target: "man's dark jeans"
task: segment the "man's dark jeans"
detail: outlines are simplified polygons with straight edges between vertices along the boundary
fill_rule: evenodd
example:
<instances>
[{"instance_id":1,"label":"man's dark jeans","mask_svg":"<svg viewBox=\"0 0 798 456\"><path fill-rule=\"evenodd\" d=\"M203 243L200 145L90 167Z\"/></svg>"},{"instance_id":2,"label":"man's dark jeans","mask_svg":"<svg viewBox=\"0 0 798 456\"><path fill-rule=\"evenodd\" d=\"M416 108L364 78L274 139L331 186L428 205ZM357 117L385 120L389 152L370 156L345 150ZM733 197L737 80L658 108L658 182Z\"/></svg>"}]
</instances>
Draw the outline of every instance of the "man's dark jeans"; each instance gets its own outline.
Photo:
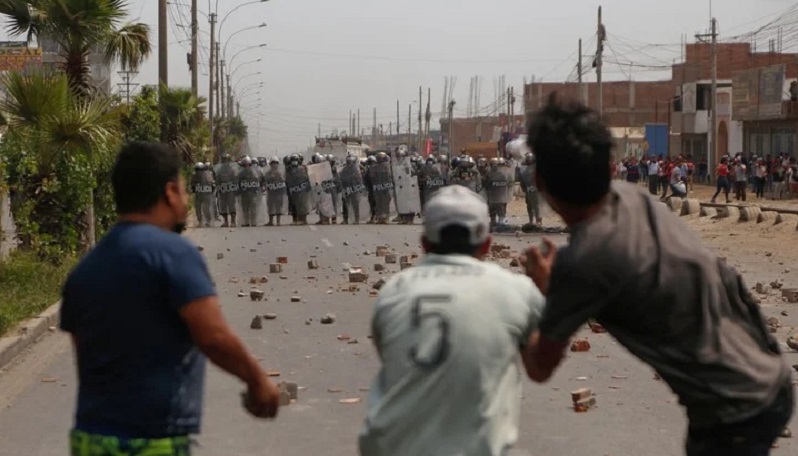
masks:
<instances>
[{"instance_id":1,"label":"man's dark jeans","mask_svg":"<svg viewBox=\"0 0 798 456\"><path fill-rule=\"evenodd\" d=\"M721 425L711 428L689 429L686 447L686 456L769 456L772 445L790 420L793 412L794 404L793 386L789 382L769 407L759 414L745 421L738 423Z\"/></svg>"}]
</instances>

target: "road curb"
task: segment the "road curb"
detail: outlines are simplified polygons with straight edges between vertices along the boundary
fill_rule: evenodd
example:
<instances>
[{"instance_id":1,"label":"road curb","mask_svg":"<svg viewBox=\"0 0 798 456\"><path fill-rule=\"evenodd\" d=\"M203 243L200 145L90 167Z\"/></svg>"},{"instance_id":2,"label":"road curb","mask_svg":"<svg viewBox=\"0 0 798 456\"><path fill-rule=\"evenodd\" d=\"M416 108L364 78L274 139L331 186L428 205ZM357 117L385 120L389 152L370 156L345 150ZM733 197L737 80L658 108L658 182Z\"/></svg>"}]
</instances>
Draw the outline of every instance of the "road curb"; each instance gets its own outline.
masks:
<instances>
[{"instance_id":1,"label":"road curb","mask_svg":"<svg viewBox=\"0 0 798 456\"><path fill-rule=\"evenodd\" d=\"M49 330L50 327L57 327L60 319L60 300L37 316L24 321L15 328L16 334L0 337L0 370L11 363L17 356L40 340Z\"/></svg>"}]
</instances>

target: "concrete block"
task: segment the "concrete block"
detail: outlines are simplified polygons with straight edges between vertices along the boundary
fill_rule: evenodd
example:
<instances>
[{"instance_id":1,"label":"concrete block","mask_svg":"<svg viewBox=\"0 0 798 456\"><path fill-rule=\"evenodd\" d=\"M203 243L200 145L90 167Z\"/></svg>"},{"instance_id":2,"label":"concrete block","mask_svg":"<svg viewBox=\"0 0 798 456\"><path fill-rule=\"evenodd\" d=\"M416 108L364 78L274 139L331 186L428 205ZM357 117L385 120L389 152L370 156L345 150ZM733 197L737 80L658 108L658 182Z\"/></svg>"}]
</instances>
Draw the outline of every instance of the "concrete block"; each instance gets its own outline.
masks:
<instances>
[{"instance_id":1,"label":"concrete block","mask_svg":"<svg viewBox=\"0 0 798 456\"><path fill-rule=\"evenodd\" d=\"M703 217L715 218L718 216L718 212L716 208L710 207L701 207L700 212L700 216Z\"/></svg>"},{"instance_id":2,"label":"concrete block","mask_svg":"<svg viewBox=\"0 0 798 456\"><path fill-rule=\"evenodd\" d=\"M745 207L740 209L739 214L739 222L754 222L758 221L759 214L761 213L761 208L756 206L751 206L749 207Z\"/></svg>"},{"instance_id":3,"label":"concrete block","mask_svg":"<svg viewBox=\"0 0 798 456\"><path fill-rule=\"evenodd\" d=\"M794 227L798 227L798 215L794 214L779 213L775 220L775 224L785 224L790 225Z\"/></svg>"},{"instance_id":4,"label":"concrete block","mask_svg":"<svg viewBox=\"0 0 798 456\"><path fill-rule=\"evenodd\" d=\"M738 207L726 206L718 209L717 218L724 219L728 219L739 220L740 213Z\"/></svg>"},{"instance_id":5,"label":"concrete block","mask_svg":"<svg viewBox=\"0 0 798 456\"><path fill-rule=\"evenodd\" d=\"M278 263L274 263L269 265L269 269L272 274L282 273L283 269L282 264Z\"/></svg>"},{"instance_id":6,"label":"concrete block","mask_svg":"<svg viewBox=\"0 0 798 456\"><path fill-rule=\"evenodd\" d=\"M695 199L683 199L680 211L680 215L684 216L693 215L698 215L701 210L701 206L699 200Z\"/></svg>"},{"instance_id":7,"label":"concrete block","mask_svg":"<svg viewBox=\"0 0 798 456\"><path fill-rule=\"evenodd\" d=\"M774 211L760 211L757 219L757 223L765 223L774 224L775 221L778 215L778 213Z\"/></svg>"}]
</instances>

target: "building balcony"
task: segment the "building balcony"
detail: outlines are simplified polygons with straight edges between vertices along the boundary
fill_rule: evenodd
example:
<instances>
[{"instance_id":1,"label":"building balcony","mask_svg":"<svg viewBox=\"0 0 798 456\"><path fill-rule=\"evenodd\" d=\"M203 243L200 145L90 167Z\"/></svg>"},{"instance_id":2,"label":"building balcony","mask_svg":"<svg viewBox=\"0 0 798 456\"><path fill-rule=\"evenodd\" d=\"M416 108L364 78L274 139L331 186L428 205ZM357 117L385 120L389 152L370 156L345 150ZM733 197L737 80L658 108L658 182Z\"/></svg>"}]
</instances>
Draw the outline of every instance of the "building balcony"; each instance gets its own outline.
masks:
<instances>
[{"instance_id":1,"label":"building balcony","mask_svg":"<svg viewBox=\"0 0 798 456\"><path fill-rule=\"evenodd\" d=\"M693 113L681 113L681 128L679 132L689 134L707 134L709 131L709 115L708 111L703 110L699 110Z\"/></svg>"}]
</instances>

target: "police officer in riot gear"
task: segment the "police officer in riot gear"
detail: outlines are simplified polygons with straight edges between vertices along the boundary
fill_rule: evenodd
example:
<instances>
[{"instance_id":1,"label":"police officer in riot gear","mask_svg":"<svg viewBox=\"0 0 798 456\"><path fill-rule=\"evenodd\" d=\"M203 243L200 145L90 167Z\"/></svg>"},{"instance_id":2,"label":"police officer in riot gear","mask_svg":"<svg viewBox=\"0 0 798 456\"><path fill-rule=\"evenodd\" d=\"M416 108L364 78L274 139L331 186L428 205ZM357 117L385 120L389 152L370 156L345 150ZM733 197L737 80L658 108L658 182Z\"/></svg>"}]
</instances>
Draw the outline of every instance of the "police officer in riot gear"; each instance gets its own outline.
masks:
<instances>
[{"instance_id":1,"label":"police officer in riot gear","mask_svg":"<svg viewBox=\"0 0 798 456\"><path fill-rule=\"evenodd\" d=\"M195 196L195 209L198 221L198 227L210 227L212 218L212 200L215 184L212 173L203 162L197 162L194 167L195 172L191 181L191 190Z\"/></svg>"},{"instance_id":2,"label":"police officer in riot gear","mask_svg":"<svg viewBox=\"0 0 798 456\"><path fill-rule=\"evenodd\" d=\"M369 224L374 224L376 215L374 190L372 184L370 169L376 165L377 161L375 154L370 156L366 159L366 165L363 171L363 179L368 191L368 201L370 212Z\"/></svg>"},{"instance_id":3,"label":"police officer in riot gear","mask_svg":"<svg viewBox=\"0 0 798 456\"><path fill-rule=\"evenodd\" d=\"M239 189L243 216L242 227L252 227L257 226L257 220L258 204L259 200L262 195L262 176L254 166L251 157L243 157L240 162L243 169L239 175Z\"/></svg>"},{"instance_id":4,"label":"police officer in riot gear","mask_svg":"<svg viewBox=\"0 0 798 456\"><path fill-rule=\"evenodd\" d=\"M311 204L310 200L311 192L311 186L306 167L302 165L303 159L301 155L297 154L292 154L289 159L289 164L286 170L286 184L288 188L289 201L293 204L294 213L293 214L293 225L307 225L307 217L310 211Z\"/></svg>"},{"instance_id":5,"label":"police officer in riot gear","mask_svg":"<svg viewBox=\"0 0 798 456\"><path fill-rule=\"evenodd\" d=\"M215 171L216 176L219 211L223 219L222 227L236 226L236 205L238 190L238 179L239 167L232 160L229 154L222 155L222 162L217 167Z\"/></svg>"},{"instance_id":6,"label":"police officer in riot gear","mask_svg":"<svg viewBox=\"0 0 798 456\"><path fill-rule=\"evenodd\" d=\"M480 190L482 185L480 176L475 162L472 157L466 155L460 157L456 168L453 173L453 177L451 183L454 185L460 185L468 188L477 194Z\"/></svg>"},{"instance_id":7,"label":"police officer in riot gear","mask_svg":"<svg viewBox=\"0 0 798 456\"><path fill-rule=\"evenodd\" d=\"M518 175L518 180L525 196L526 206L530 224L542 225L542 216L540 210L540 196L536 186L535 175L535 156L531 153L527 153L523 162L523 168L519 168Z\"/></svg>"},{"instance_id":8,"label":"police officer in riot gear","mask_svg":"<svg viewBox=\"0 0 798 456\"><path fill-rule=\"evenodd\" d=\"M497 224L502 222L506 216L506 209L509 194L508 189L510 181L505 171L501 166L499 158L492 158L489 163L489 169L484 181L484 186L486 191L491 222L491 227L495 227Z\"/></svg>"},{"instance_id":9,"label":"police officer in riot gear","mask_svg":"<svg viewBox=\"0 0 798 456\"><path fill-rule=\"evenodd\" d=\"M268 170L264 174L263 180L266 191L266 203L269 220L265 226L275 226L275 217L277 226L281 226L281 217L285 209L285 202L287 198L287 188L285 179L279 168L280 161L277 157L273 157L267 162Z\"/></svg>"}]
</instances>

